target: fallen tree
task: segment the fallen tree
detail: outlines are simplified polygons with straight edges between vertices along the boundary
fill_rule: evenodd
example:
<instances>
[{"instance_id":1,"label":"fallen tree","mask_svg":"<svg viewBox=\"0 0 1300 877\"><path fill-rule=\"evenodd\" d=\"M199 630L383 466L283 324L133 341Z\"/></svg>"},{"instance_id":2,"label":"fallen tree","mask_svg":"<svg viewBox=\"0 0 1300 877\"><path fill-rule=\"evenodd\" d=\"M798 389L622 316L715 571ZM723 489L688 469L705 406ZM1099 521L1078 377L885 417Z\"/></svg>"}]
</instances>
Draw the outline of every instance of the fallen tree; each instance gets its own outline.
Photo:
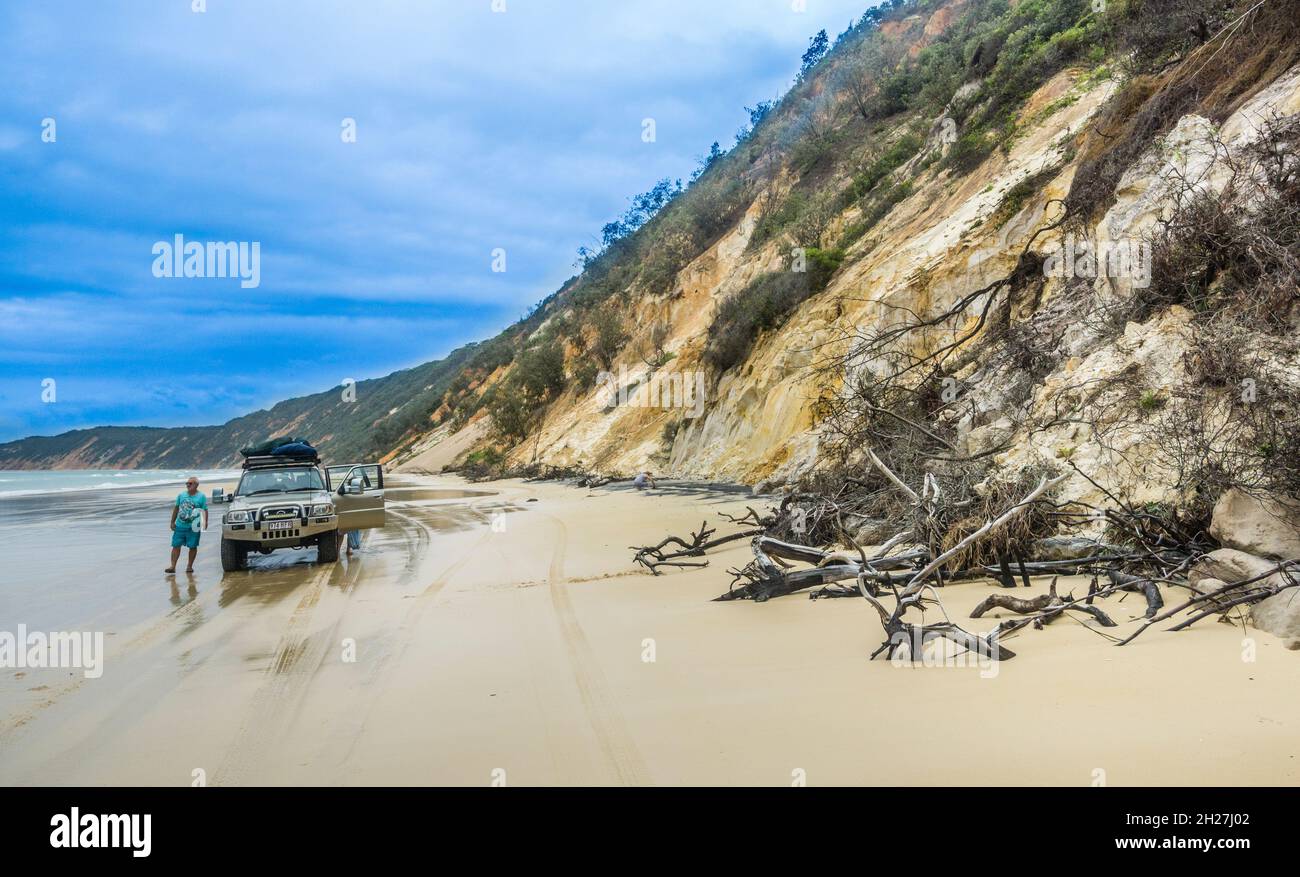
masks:
<instances>
[{"instance_id":1,"label":"fallen tree","mask_svg":"<svg viewBox=\"0 0 1300 877\"><path fill-rule=\"evenodd\" d=\"M677 536L668 536L655 546L632 547L635 551L634 562L646 567L653 575L660 575L658 568L662 566L675 567L704 567L708 565L707 561L697 562L679 560L686 557L703 557L706 551L731 542L761 534L762 529L752 529L714 539L715 529L709 528L706 519L699 530L691 534L689 542ZM675 551L665 551L669 545L676 545L680 549Z\"/></svg>"},{"instance_id":2,"label":"fallen tree","mask_svg":"<svg viewBox=\"0 0 1300 877\"><path fill-rule=\"evenodd\" d=\"M722 516L747 528L719 538L706 521L688 537L668 536L656 545L635 548L634 561L659 576L661 567L703 567L706 552L747 538L753 560L730 571L732 583L715 601L751 600L759 603L807 590L811 599L861 597L879 615L885 640L870 657L886 654L892 659L919 655L926 644L942 638L985 660L1005 660L1015 655L999 639L1027 627L1042 629L1067 614L1116 644L1127 644L1150 627L1190 610L1192 614L1169 629L1182 630L1205 618L1260 601L1300 585L1300 560L1281 562L1265 573L1204 592L1165 612L1164 588L1192 586L1186 573L1211 545L1200 532L1189 532L1145 509L1135 509L1121 502L1103 509L1072 503L1056 504L1050 495L1069 475L1040 475L1032 488L957 538L934 539L944 495L937 480L927 479L916 490L896 475L875 453L867 452L872 466L908 501L913 513L910 525L869 550L856 540L845 521L854 502L844 494L792 493L766 513L747 506L744 516ZM960 559L978 556L971 548L996 539L1020 518L1044 507L1063 517L1105 519L1110 529L1129 537L1126 545L1081 538L1036 541L1042 552L1009 556L1004 545L995 550L997 563L962 563ZM914 623L908 613L941 604L938 590L959 581L986 580L1008 588L1033 587L1034 580L1050 576L1046 593L1030 596L994 592L970 613L976 619L1000 609L1023 617L1004 620L986 635L971 633L946 616L938 623ZM1119 625L1097 602L1130 593L1141 595L1146 604L1144 623L1124 639L1104 632ZM815 545L782 536L787 533L808 533L809 508L816 510L818 526L833 521L839 544ZM1090 575L1091 583L1085 596L1058 595L1057 584L1061 575Z\"/></svg>"}]
</instances>

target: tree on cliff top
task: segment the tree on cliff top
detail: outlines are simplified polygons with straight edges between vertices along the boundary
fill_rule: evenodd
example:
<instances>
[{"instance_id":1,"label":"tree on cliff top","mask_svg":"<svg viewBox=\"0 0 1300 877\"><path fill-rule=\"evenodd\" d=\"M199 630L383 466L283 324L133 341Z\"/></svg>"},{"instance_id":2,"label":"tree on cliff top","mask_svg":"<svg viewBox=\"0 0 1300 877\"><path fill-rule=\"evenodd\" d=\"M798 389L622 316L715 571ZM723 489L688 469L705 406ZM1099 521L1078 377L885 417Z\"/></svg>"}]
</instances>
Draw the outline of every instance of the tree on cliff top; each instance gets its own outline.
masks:
<instances>
[{"instance_id":1,"label":"tree on cliff top","mask_svg":"<svg viewBox=\"0 0 1300 877\"><path fill-rule=\"evenodd\" d=\"M810 39L810 45L802 57L799 77L801 81L817 65L828 52L830 45L826 30L822 29Z\"/></svg>"}]
</instances>

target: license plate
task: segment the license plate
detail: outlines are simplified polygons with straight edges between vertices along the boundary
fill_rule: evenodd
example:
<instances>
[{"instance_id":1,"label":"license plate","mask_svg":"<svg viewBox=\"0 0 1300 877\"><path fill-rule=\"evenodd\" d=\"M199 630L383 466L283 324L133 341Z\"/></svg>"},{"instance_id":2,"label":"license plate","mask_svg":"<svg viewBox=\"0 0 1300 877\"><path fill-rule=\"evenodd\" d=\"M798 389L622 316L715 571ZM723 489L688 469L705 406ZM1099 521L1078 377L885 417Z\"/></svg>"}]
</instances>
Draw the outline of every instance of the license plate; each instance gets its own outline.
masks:
<instances>
[{"instance_id":1,"label":"license plate","mask_svg":"<svg viewBox=\"0 0 1300 877\"><path fill-rule=\"evenodd\" d=\"M297 522L290 520L285 521L274 521L266 522L267 531L288 531L295 528Z\"/></svg>"}]
</instances>

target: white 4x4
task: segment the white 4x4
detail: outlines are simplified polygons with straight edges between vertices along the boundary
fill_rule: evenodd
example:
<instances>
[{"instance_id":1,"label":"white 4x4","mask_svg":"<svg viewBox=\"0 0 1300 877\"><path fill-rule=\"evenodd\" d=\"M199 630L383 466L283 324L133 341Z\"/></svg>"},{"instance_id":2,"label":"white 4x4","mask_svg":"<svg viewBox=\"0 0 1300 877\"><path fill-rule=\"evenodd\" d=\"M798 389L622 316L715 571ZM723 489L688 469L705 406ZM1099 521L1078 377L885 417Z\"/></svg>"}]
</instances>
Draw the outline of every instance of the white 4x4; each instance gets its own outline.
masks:
<instances>
[{"instance_id":1,"label":"white 4x4","mask_svg":"<svg viewBox=\"0 0 1300 877\"><path fill-rule=\"evenodd\" d=\"M247 457L239 484L233 494L223 495L214 490L213 501L222 507L221 561L225 572L246 569L249 552L268 554L277 549L316 546L319 562L334 562L338 559L339 533L384 526L386 517L382 465L375 463L322 467L315 456L272 455Z\"/></svg>"}]
</instances>

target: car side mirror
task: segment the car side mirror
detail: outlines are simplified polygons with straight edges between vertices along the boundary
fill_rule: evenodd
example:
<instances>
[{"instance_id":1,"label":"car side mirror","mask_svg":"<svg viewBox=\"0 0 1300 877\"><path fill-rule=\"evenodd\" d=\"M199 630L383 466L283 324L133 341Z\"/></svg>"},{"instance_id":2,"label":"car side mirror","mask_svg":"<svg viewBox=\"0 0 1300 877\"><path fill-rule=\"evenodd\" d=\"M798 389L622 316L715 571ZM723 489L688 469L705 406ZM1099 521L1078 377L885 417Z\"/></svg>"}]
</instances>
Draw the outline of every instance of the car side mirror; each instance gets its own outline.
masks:
<instances>
[{"instance_id":1,"label":"car side mirror","mask_svg":"<svg viewBox=\"0 0 1300 877\"><path fill-rule=\"evenodd\" d=\"M227 501L225 497L224 488L213 488L211 492L211 500L215 503L223 503Z\"/></svg>"},{"instance_id":2,"label":"car side mirror","mask_svg":"<svg viewBox=\"0 0 1300 877\"><path fill-rule=\"evenodd\" d=\"M359 495L364 493L364 488L360 485L355 485L345 484L340 487L339 495Z\"/></svg>"}]
</instances>

